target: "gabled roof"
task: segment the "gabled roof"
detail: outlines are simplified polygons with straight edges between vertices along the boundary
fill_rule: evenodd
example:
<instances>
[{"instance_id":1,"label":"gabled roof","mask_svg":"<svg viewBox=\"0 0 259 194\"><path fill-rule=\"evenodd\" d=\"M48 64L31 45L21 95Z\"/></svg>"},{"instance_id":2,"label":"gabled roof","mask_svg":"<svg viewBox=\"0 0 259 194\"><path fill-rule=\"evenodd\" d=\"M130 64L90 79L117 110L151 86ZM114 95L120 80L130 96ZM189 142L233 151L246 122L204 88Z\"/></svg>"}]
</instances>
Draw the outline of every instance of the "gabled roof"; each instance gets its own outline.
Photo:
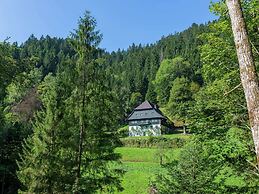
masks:
<instances>
[{"instance_id":1,"label":"gabled roof","mask_svg":"<svg viewBox=\"0 0 259 194\"><path fill-rule=\"evenodd\" d=\"M147 100L145 101L133 110L140 110L151 109L154 107L150 104L152 103L149 103Z\"/></svg>"},{"instance_id":2,"label":"gabled roof","mask_svg":"<svg viewBox=\"0 0 259 194\"><path fill-rule=\"evenodd\" d=\"M127 120L129 121L132 120L152 119L158 118L159 119L166 119L166 117L164 117L162 113L156 106L152 104L147 101L145 101L133 110L133 111L129 116Z\"/></svg>"},{"instance_id":3,"label":"gabled roof","mask_svg":"<svg viewBox=\"0 0 259 194\"><path fill-rule=\"evenodd\" d=\"M133 111L133 113L129 116L128 121L133 120L151 119L156 119L154 118L161 119L165 119L165 117L163 116L154 109L149 109L151 110L143 110L137 111Z\"/></svg>"}]
</instances>

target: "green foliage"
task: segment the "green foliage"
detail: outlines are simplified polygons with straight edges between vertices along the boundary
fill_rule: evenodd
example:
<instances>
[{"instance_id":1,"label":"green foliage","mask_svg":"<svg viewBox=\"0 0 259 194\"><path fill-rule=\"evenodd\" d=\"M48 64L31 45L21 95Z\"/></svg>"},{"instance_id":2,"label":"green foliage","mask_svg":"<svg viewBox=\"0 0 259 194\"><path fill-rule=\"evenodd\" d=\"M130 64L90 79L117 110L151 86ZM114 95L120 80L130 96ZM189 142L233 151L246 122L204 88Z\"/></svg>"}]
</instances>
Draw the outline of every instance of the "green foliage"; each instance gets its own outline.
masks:
<instances>
[{"instance_id":1,"label":"green foliage","mask_svg":"<svg viewBox=\"0 0 259 194\"><path fill-rule=\"evenodd\" d=\"M0 188L1 192L8 194L16 193L21 184L18 179L16 172L18 168L16 161L19 157L19 155L22 151L22 148L21 143L22 143L24 138L25 138L31 133L31 129L29 125L22 124L17 122L12 123L6 122L2 114L1 109L0 111L0 152L0 181L1 185Z\"/></svg>"},{"instance_id":2,"label":"green foliage","mask_svg":"<svg viewBox=\"0 0 259 194\"><path fill-rule=\"evenodd\" d=\"M184 151L181 152L180 156L179 161L174 161L164 166L167 170L167 172L163 174L158 175L156 181L152 184L158 189L160 193L182 193L180 192L187 193L209 193L209 189L208 191L210 181L213 176L212 172L208 173L208 169L205 171L206 166L208 165L206 160L203 159L202 154L202 147L193 142L191 142L185 146Z\"/></svg>"},{"instance_id":3,"label":"green foliage","mask_svg":"<svg viewBox=\"0 0 259 194\"><path fill-rule=\"evenodd\" d=\"M121 126L118 130L119 135L121 138L128 137L129 133L129 128L127 124L126 126L122 127Z\"/></svg>"},{"instance_id":4,"label":"green foliage","mask_svg":"<svg viewBox=\"0 0 259 194\"><path fill-rule=\"evenodd\" d=\"M159 148L162 143L164 147L171 148L181 148L188 140L188 136L185 137L177 135L178 136L172 135L168 136L162 136L154 137L156 136L142 137L134 137L122 138L121 141L124 147L130 147L149 148Z\"/></svg>"},{"instance_id":5,"label":"green foliage","mask_svg":"<svg viewBox=\"0 0 259 194\"><path fill-rule=\"evenodd\" d=\"M64 60L60 65L56 77L46 76L44 82L39 86L39 91L43 105L43 110L36 115L38 115L34 124L34 132L31 138L30 136L24 145L22 160L19 164L19 178L24 185L23 192L29 192L52 193L56 192L93 193L105 190L111 192L117 189L121 190L120 181L120 177L123 171L119 169L110 167L110 164L115 162L119 159L119 155L113 152L119 141L116 131L116 109L111 106L114 100L113 94L109 90L106 83L107 77L101 60L96 60L97 49L95 48L100 40L99 34L95 29L96 24L94 19L87 12L84 17L79 19L79 27L71 37L71 42L77 53L76 61L76 66L72 66L69 59Z\"/></svg>"},{"instance_id":6,"label":"green foliage","mask_svg":"<svg viewBox=\"0 0 259 194\"><path fill-rule=\"evenodd\" d=\"M168 103L166 107L168 113L173 120L183 121L184 123L188 121L190 107L192 106L193 102L193 94L191 90L191 84L189 80L184 77L178 77L173 81L171 90L170 91L170 97Z\"/></svg>"},{"instance_id":7,"label":"green foliage","mask_svg":"<svg viewBox=\"0 0 259 194\"><path fill-rule=\"evenodd\" d=\"M246 129L248 119L244 96L241 88L237 62L229 18L224 0L211 4L211 9L220 19L206 25L194 24L185 31L164 37L155 44L143 46L134 44L127 49L109 53L97 48L102 36L96 29L96 21L87 13L79 21L77 30L67 39L52 38L48 36L37 39L32 35L23 45L11 44L4 42L0 43L0 178L0 191L16 193L20 185L16 172L17 168L16 159L20 166L19 177L23 184L22 190L26 192L76 192L80 193L111 192L120 188L120 177L122 170L129 170L123 182L126 192L148 192L148 177L158 172L163 173L159 176L157 187L162 193L256 193L258 182L257 172L253 166L255 159L251 151L253 147L250 134ZM168 115L174 119L187 122L188 126L197 136L181 153L179 161L170 162L162 172L157 162L165 155L172 156L165 147L179 148L188 141L188 136L174 138L156 137L122 138L123 145L135 147L155 147L159 149L118 148L118 152L114 153L115 148L119 143L116 123L119 119L121 124L125 124L125 119L134 106L138 105L144 98L162 106ZM22 122L12 116L17 104L26 99L31 89L37 87L42 103L42 110L29 120L33 122L33 132L28 120ZM258 0L241 1L256 64L258 64ZM127 162L123 168L117 167L118 153L122 153L122 160ZM27 138L23 151L20 143ZM131 160L141 161L141 163L130 163ZM46 77L50 71L54 74ZM17 155L22 154L21 161ZM75 171L80 169L80 175ZM82 155L78 152L82 148ZM128 130L122 129L122 133Z\"/></svg>"},{"instance_id":8,"label":"green foliage","mask_svg":"<svg viewBox=\"0 0 259 194\"><path fill-rule=\"evenodd\" d=\"M258 190L258 178L256 174L252 174L253 166L249 165L254 161L253 153L251 151L252 146L251 143L246 141L247 137L247 132L241 129L235 128L231 128L221 140L215 140L215 139L204 141L202 136L198 136L195 138L183 148L180 154L179 161L174 161L164 166L168 173L158 175L155 184L160 193L177 193L181 192L188 193L253 193Z\"/></svg>"},{"instance_id":9,"label":"green foliage","mask_svg":"<svg viewBox=\"0 0 259 194\"><path fill-rule=\"evenodd\" d=\"M204 40L205 44L200 47L201 55L201 61L203 64L202 68L204 81L209 84L216 80L216 79L220 79L223 75L232 71L238 70L238 65L233 36L232 33L230 20L225 2L219 1L220 2L213 3L210 8L213 13L220 16L217 22L212 22L209 26L210 31L201 35L200 39ZM248 32L250 41L253 46L253 49L255 61L258 61L258 52L256 49L257 45L258 33L255 26L257 25L255 20L258 19L258 15L253 13L258 7L258 2L255 0L250 0L248 1L242 1L243 12L246 22L248 28Z\"/></svg>"},{"instance_id":10,"label":"green foliage","mask_svg":"<svg viewBox=\"0 0 259 194\"><path fill-rule=\"evenodd\" d=\"M57 83L54 77L50 76L47 76L41 86L39 86L41 94L41 99L45 110L37 114L36 122L34 124L34 131L33 136L28 138L25 143L23 149L22 161L19 164L19 171L18 175L20 180L25 187L26 192L37 192L46 193L61 192L64 185L61 184L59 180L63 180L61 169L60 155L61 147L59 142L61 141L60 136L61 132L61 128L57 126L59 126L60 120L59 121L60 115L57 98Z\"/></svg>"},{"instance_id":11,"label":"green foliage","mask_svg":"<svg viewBox=\"0 0 259 194\"><path fill-rule=\"evenodd\" d=\"M157 72L155 80L154 79L155 88L157 95L157 99L161 106L162 105L166 105L169 99L170 93L171 88L174 80L179 77L183 77L190 78L193 76L192 69L190 63L185 61L182 57L178 57L171 60L168 59L163 61L160 66Z\"/></svg>"},{"instance_id":12,"label":"green foliage","mask_svg":"<svg viewBox=\"0 0 259 194\"><path fill-rule=\"evenodd\" d=\"M140 104L141 104L142 100L143 102L142 95L138 92L133 93L131 94L130 103L130 107L134 108L135 107Z\"/></svg>"},{"instance_id":13,"label":"green foliage","mask_svg":"<svg viewBox=\"0 0 259 194\"><path fill-rule=\"evenodd\" d=\"M176 33L163 38L154 44L144 46L140 45L132 45L126 50L119 50L115 52L104 54L104 56L107 66L106 70L110 76L110 86L118 96L119 102L116 106L120 107L121 124L125 124L124 120L133 108L129 106L132 93L139 92L142 97L154 103L158 103L163 105L163 102L157 101L156 85L154 81L156 77L157 71L163 60L171 59L180 56L188 60L191 65L192 76L191 80L200 84L202 84L200 55L198 47L203 41L197 37L203 32L209 31L207 25L201 25L193 24L192 26L182 32ZM165 83L165 88L161 88L161 90L168 88L166 95L169 98L171 83Z\"/></svg>"},{"instance_id":14,"label":"green foliage","mask_svg":"<svg viewBox=\"0 0 259 194\"><path fill-rule=\"evenodd\" d=\"M247 121L247 114L243 114L246 112L246 105L242 88L236 88L233 92L227 93L232 90L234 86L233 83L239 83L239 75L237 71L233 72L229 73L222 76L221 80L216 80L211 84L207 86L202 88L195 96L196 103L192 108L192 123L191 128L194 132L201 133L208 137L219 136L226 132L231 126L242 126L246 125Z\"/></svg>"},{"instance_id":15,"label":"green foliage","mask_svg":"<svg viewBox=\"0 0 259 194\"><path fill-rule=\"evenodd\" d=\"M155 87L153 83L154 82L149 82L148 88L145 98L145 100L147 100L152 103L157 104L157 95L155 91Z\"/></svg>"},{"instance_id":16,"label":"green foliage","mask_svg":"<svg viewBox=\"0 0 259 194\"><path fill-rule=\"evenodd\" d=\"M33 65L36 67L41 69L43 76L45 76L50 72L54 74L56 73L58 65L62 63L67 58L71 58L75 55L75 51L72 48L67 39L56 38L56 37L52 38L49 36L43 37L43 36L39 39L38 39L33 35L31 35L21 46L21 52L20 54L21 58L34 58L35 60Z\"/></svg>"},{"instance_id":17,"label":"green foliage","mask_svg":"<svg viewBox=\"0 0 259 194\"><path fill-rule=\"evenodd\" d=\"M34 68L27 73L28 72L23 72L19 74L13 79L12 83L9 84L6 89L7 91L7 96L5 100L6 103L9 104L13 104L19 102L26 94L30 89L36 87L36 86L40 81L42 77L40 70L38 68Z\"/></svg>"},{"instance_id":18,"label":"green foliage","mask_svg":"<svg viewBox=\"0 0 259 194\"><path fill-rule=\"evenodd\" d=\"M111 162L115 162L119 159L119 155L113 152L119 141L116 131L116 108L113 107L113 101L116 101L113 94L109 89L107 85L107 77L104 66L101 60L96 60L98 52L97 46L101 40L101 36L96 29L96 21L87 11L82 19L81 17L78 23L78 28L71 37L71 42L77 53L76 74L73 80L74 85L74 89L71 96L68 100L67 109L70 115L69 124L74 131L74 141L75 145L72 149L76 156L75 165L76 175L72 190L77 193L93 193L99 190L104 190L112 191L121 189L120 182L120 177L123 173L118 169L112 169L107 165Z\"/></svg>"},{"instance_id":19,"label":"green foliage","mask_svg":"<svg viewBox=\"0 0 259 194\"><path fill-rule=\"evenodd\" d=\"M0 178L0 189L2 193L16 193L20 185L19 181L16 174L17 166L16 161L21 150L21 144L24 138L26 138L31 132L30 123L21 123L20 121L9 119L10 112L8 111L10 107L6 108L8 104L3 100L9 97L5 96L8 94L7 89L9 84L13 82L14 79L24 72L25 75L31 68L30 64L31 60L27 58L19 58L20 50L16 44L11 45L7 42L1 42L0 45ZM21 95L18 93L12 96L15 98L15 95Z\"/></svg>"},{"instance_id":20,"label":"green foliage","mask_svg":"<svg viewBox=\"0 0 259 194\"><path fill-rule=\"evenodd\" d=\"M200 90L195 89L195 93L192 97L194 101L189 111L190 115L190 127L192 131L198 134L181 152L179 161L172 162L164 166L168 173L157 175L157 185L152 186L156 186L160 193L256 193L258 190L258 171L255 167L255 156L253 152L253 145L250 131L246 131L248 120L245 99L240 83L238 68L231 28L229 19L224 2L220 1L211 5L211 9L220 16L219 20L209 24L209 31L199 36L204 42L200 48L202 67L201 72L204 80L204 84ZM246 18L252 17L247 22L248 26L254 26L254 20L256 16L251 14L256 6L253 1L242 1L244 10L243 11ZM256 46L254 39L256 32L253 28L249 28L249 34L252 44ZM174 93L179 96L180 93ZM256 53L255 47L253 52ZM256 61L259 57L255 57ZM176 89L180 91L178 86ZM182 87L186 89L190 87ZM188 102L184 100L182 102Z\"/></svg>"},{"instance_id":21,"label":"green foliage","mask_svg":"<svg viewBox=\"0 0 259 194\"><path fill-rule=\"evenodd\" d=\"M15 48L15 46L11 45L7 42L1 42L0 45L0 75L1 73L0 80L0 100L1 98L1 101L5 94L5 90L6 86L10 83L13 77L14 76L15 76L17 72L21 72L19 71L19 67L17 61L13 58L12 53Z\"/></svg>"}]
</instances>

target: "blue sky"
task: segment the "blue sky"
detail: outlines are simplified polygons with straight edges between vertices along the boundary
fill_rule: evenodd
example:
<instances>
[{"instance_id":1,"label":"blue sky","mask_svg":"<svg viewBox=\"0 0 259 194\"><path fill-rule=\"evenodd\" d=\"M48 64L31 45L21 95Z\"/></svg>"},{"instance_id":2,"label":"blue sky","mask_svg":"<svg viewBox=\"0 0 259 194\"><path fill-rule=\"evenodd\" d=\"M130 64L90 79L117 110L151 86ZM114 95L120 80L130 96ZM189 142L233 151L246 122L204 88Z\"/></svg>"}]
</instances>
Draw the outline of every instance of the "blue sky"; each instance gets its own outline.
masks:
<instances>
[{"instance_id":1,"label":"blue sky","mask_svg":"<svg viewBox=\"0 0 259 194\"><path fill-rule=\"evenodd\" d=\"M90 11L97 21L97 27L103 35L103 40L100 46L110 51L116 50L119 48L125 49L133 43L138 44L142 44L153 43L161 38L161 36L170 34L184 30L193 23L204 23L217 17L209 12L209 8L210 0L0 0L0 41L2 41L7 37L11 37L10 41L16 41L19 43L23 42L32 34L38 37L47 35L61 37L66 37L76 28L78 18L83 15L85 10Z\"/></svg>"}]
</instances>

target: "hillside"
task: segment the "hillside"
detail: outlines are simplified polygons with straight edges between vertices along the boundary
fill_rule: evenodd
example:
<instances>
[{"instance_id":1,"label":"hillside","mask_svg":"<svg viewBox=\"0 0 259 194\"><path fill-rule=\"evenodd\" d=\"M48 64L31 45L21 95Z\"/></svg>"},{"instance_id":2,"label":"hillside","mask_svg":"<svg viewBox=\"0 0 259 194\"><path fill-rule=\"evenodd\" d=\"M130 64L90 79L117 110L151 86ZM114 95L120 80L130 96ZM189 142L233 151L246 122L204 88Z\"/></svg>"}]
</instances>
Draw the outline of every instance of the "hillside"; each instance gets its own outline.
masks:
<instances>
[{"instance_id":1,"label":"hillside","mask_svg":"<svg viewBox=\"0 0 259 194\"><path fill-rule=\"evenodd\" d=\"M23 44L11 43L7 39L0 43L0 191L4 194L29 193L135 193L220 193L258 193L259 188L258 169L259 164L258 123L258 69L259 65L258 44L258 4L256 0L239 1L227 0L228 6L222 1L211 3L210 10L218 16L218 20L204 24L194 24L184 31L162 37L158 41L148 45L137 45L133 44L126 49L109 53L99 47L102 37L95 18L87 11L78 19L77 28L66 38L43 36L39 39L32 35ZM143 132L143 125L152 123L153 129L157 130L165 119L172 125L181 126L184 134L160 135L160 131L152 134ZM126 118L134 107L141 104L144 100L146 105L136 111L136 115L128 124ZM146 134L152 136L144 137L128 137L127 124L131 125L131 129L142 130L138 133L129 133L133 135ZM242 25L231 16L238 13ZM237 13L231 9L231 3L236 3ZM237 35L242 31L242 36Z\"/></svg>"}]
</instances>

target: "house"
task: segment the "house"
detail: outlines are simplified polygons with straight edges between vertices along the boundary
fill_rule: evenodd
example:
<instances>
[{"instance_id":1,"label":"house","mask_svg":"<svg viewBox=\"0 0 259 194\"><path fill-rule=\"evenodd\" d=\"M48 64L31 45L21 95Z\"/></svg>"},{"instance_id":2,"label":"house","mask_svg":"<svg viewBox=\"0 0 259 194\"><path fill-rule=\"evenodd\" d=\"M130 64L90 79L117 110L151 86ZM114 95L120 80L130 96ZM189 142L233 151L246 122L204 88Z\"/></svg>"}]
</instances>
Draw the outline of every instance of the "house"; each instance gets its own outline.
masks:
<instances>
[{"instance_id":1,"label":"house","mask_svg":"<svg viewBox=\"0 0 259 194\"><path fill-rule=\"evenodd\" d=\"M132 113L128 116L129 128L129 136L147 136L151 135L153 136L157 136L161 135L161 129L162 125L166 122L166 118L158 108L157 106L147 101L145 101L134 109Z\"/></svg>"}]
</instances>

